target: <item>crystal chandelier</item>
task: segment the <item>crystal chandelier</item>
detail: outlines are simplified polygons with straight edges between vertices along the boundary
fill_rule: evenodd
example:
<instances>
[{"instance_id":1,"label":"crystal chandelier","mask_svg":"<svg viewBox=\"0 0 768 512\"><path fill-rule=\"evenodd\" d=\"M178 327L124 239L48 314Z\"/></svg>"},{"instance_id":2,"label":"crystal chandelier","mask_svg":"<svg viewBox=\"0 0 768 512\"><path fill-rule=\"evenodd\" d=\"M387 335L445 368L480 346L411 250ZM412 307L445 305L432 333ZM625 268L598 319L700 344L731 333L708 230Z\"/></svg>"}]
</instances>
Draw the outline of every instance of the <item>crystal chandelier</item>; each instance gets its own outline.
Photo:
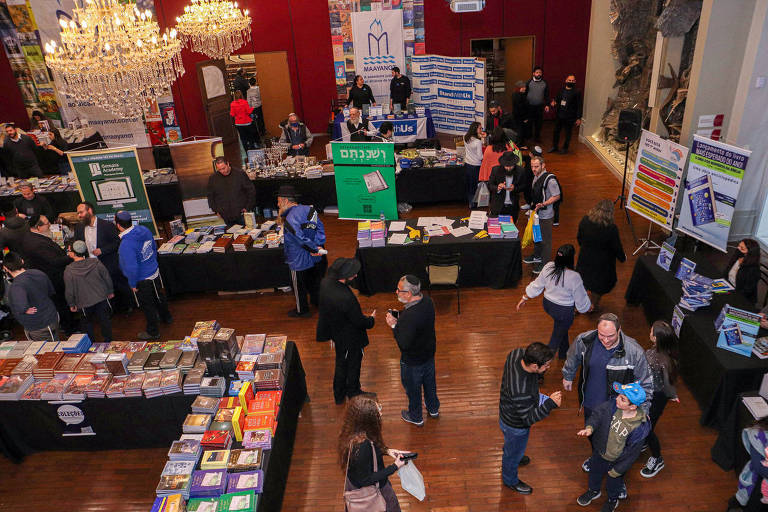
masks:
<instances>
[{"instance_id":1,"label":"crystal chandelier","mask_svg":"<svg viewBox=\"0 0 768 512\"><path fill-rule=\"evenodd\" d=\"M85 0L81 7L75 7L72 21L61 20L61 45L53 41L45 45L45 61L57 77L63 93L82 101L90 101L119 117L125 118L141 116L147 103L147 99L169 93L171 83L184 73L181 57L181 42L177 39L175 30L161 34L158 26L149 10L140 13L133 2L123 4L118 0Z\"/></svg>"},{"instance_id":2,"label":"crystal chandelier","mask_svg":"<svg viewBox=\"0 0 768 512\"><path fill-rule=\"evenodd\" d=\"M191 50L204 54L213 59L222 59L227 57L250 40L250 26L251 20L248 14L248 10L240 11L236 2L217 0L192 0L191 5L185 6L183 15L176 18L177 23L176 27L185 45L189 45Z\"/></svg>"}]
</instances>

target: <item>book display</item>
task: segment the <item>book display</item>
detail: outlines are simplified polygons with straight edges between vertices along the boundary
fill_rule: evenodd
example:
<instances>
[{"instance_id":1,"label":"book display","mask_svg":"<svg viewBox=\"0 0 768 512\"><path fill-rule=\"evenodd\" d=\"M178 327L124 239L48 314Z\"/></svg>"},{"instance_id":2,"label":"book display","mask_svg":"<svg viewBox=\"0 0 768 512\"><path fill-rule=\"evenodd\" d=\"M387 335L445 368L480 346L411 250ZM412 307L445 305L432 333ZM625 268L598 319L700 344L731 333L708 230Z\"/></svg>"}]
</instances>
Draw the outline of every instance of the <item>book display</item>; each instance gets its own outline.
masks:
<instances>
[{"instance_id":1,"label":"book display","mask_svg":"<svg viewBox=\"0 0 768 512\"><path fill-rule=\"evenodd\" d=\"M271 248L278 248L282 243L282 234L278 232L279 226L273 221L268 221L260 225L249 227L236 225L228 229L223 225L198 227L187 231L184 235L176 235L161 245L158 249L158 254L187 254L224 253L232 251L246 252L252 249Z\"/></svg>"}]
</instances>

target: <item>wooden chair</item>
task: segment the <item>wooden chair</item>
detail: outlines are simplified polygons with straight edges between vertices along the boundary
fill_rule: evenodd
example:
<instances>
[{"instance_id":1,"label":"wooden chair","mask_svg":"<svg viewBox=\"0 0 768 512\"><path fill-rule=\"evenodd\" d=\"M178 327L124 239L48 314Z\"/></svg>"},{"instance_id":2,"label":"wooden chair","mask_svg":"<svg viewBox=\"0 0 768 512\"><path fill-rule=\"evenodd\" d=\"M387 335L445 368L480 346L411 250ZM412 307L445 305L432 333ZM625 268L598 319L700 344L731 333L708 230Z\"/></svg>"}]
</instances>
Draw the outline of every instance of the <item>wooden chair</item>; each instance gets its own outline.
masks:
<instances>
[{"instance_id":1,"label":"wooden chair","mask_svg":"<svg viewBox=\"0 0 768 512\"><path fill-rule=\"evenodd\" d=\"M461 267L459 263L460 259L460 253L445 253L427 252L427 261L426 272L428 279L427 285L431 296L433 287L454 287L457 293L458 313L460 315L460 293L459 278Z\"/></svg>"}]
</instances>

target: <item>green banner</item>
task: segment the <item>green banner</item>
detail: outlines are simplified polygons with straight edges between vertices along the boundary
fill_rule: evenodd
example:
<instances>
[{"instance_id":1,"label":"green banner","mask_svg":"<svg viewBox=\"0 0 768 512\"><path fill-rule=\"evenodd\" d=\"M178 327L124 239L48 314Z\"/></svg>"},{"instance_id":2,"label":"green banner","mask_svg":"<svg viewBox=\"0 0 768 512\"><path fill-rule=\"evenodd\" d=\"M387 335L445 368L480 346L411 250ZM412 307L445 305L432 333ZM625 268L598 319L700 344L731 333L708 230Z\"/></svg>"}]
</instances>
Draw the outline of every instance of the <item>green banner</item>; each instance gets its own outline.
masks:
<instances>
[{"instance_id":1,"label":"green banner","mask_svg":"<svg viewBox=\"0 0 768 512\"><path fill-rule=\"evenodd\" d=\"M394 144L383 142L332 142L331 146L334 165L368 165L391 166L395 166L394 149Z\"/></svg>"},{"instance_id":2,"label":"green banner","mask_svg":"<svg viewBox=\"0 0 768 512\"><path fill-rule=\"evenodd\" d=\"M158 232L148 199L135 147L67 152L68 159L77 179L81 198L93 205L97 217L113 222L115 213L121 210L129 211L135 223L139 223L150 229L154 236L158 236Z\"/></svg>"}]
</instances>

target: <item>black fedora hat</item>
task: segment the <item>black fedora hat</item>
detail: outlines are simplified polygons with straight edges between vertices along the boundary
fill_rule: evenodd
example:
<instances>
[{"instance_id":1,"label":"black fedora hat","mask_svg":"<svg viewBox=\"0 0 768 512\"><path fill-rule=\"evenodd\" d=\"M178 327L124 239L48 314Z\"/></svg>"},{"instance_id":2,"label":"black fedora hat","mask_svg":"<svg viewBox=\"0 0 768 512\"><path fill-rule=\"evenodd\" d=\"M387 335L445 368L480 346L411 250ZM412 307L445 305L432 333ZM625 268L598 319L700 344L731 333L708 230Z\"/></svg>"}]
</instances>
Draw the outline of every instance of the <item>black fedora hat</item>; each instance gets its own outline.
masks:
<instances>
[{"instance_id":1,"label":"black fedora hat","mask_svg":"<svg viewBox=\"0 0 768 512\"><path fill-rule=\"evenodd\" d=\"M332 273L336 279L347 279L352 277L358 273L361 267L361 263L357 259L340 257L333 262L329 269L329 273Z\"/></svg>"},{"instance_id":2,"label":"black fedora hat","mask_svg":"<svg viewBox=\"0 0 768 512\"><path fill-rule=\"evenodd\" d=\"M299 195L296 190L292 185L281 185L278 190L277 197L280 197L292 199L296 199Z\"/></svg>"},{"instance_id":3,"label":"black fedora hat","mask_svg":"<svg viewBox=\"0 0 768 512\"><path fill-rule=\"evenodd\" d=\"M506 167L512 167L518 164L519 159L517 155L512 151L505 151L499 159L499 165Z\"/></svg>"}]
</instances>

